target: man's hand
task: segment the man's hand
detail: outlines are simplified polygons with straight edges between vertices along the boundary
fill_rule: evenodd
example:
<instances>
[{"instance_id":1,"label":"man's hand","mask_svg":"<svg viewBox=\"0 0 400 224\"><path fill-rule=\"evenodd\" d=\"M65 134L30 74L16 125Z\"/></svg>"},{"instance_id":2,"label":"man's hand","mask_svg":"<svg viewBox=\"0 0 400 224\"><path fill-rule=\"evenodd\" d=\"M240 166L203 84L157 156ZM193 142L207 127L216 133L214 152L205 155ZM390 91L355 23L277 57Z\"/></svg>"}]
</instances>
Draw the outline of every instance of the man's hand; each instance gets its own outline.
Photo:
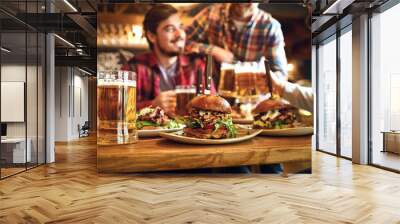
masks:
<instances>
[{"instance_id":1,"label":"man's hand","mask_svg":"<svg viewBox=\"0 0 400 224\"><path fill-rule=\"evenodd\" d=\"M217 61L221 63L224 62L228 63L232 63L234 59L234 57L233 53L229 51L219 47L215 46L211 49L210 53Z\"/></svg>"},{"instance_id":2,"label":"man's hand","mask_svg":"<svg viewBox=\"0 0 400 224\"><path fill-rule=\"evenodd\" d=\"M171 90L170 91L166 91L160 92L158 96L152 101L152 105L161 107L168 115L172 115L175 113L176 105L176 95L175 91Z\"/></svg>"},{"instance_id":3,"label":"man's hand","mask_svg":"<svg viewBox=\"0 0 400 224\"><path fill-rule=\"evenodd\" d=\"M278 95L282 95L283 90L287 81L282 77L277 77L279 76L275 73L271 71L270 70L271 80L272 84L273 92Z\"/></svg>"}]
</instances>

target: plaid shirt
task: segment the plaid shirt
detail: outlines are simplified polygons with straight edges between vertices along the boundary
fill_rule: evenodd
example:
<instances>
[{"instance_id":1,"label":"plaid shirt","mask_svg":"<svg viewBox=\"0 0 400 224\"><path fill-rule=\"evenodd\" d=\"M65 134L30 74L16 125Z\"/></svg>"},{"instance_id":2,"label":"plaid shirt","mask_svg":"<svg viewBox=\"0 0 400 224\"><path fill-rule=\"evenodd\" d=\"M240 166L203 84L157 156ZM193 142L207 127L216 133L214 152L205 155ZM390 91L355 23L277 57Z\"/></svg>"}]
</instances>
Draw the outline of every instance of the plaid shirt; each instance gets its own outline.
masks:
<instances>
[{"instance_id":1,"label":"plaid shirt","mask_svg":"<svg viewBox=\"0 0 400 224\"><path fill-rule=\"evenodd\" d=\"M135 57L128 61L128 63L121 68L121 70L136 71L137 77L136 76L137 90L137 110L151 105L152 100L156 98L160 91L160 80L161 72L159 68L157 59L154 53L146 53ZM177 75L175 77L175 81L176 85L196 85L196 75L198 70L202 70L203 77L202 75L203 91L205 86L205 62L202 58L191 56L178 55ZM215 93L215 89L212 82L211 89L211 93Z\"/></svg>"},{"instance_id":2,"label":"plaid shirt","mask_svg":"<svg viewBox=\"0 0 400 224\"><path fill-rule=\"evenodd\" d=\"M272 71L280 71L283 75L287 75L287 61L284 49L284 39L280 23L269 14L259 9L255 12L250 21L246 24L242 30L237 30L231 19L229 19L229 8L231 4L217 4L204 9L193 19L193 23L186 28L188 42L185 49L187 52L206 53L212 47L209 45L216 45L231 51L235 56L237 60L244 61L259 61L263 55L270 61L270 66Z\"/></svg>"}]
</instances>

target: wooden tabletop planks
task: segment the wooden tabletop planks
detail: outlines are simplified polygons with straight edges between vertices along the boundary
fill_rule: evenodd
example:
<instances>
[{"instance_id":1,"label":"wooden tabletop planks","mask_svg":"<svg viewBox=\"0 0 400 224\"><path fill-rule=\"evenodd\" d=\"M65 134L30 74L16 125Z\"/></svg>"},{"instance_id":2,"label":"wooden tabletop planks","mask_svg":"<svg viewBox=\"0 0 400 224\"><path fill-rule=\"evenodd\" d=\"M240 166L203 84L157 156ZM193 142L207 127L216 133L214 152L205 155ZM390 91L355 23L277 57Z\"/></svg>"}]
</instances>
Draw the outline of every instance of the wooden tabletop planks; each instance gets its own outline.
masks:
<instances>
[{"instance_id":1,"label":"wooden tabletop planks","mask_svg":"<svg viewBox=\"0 0 400 224\"><path fill-rule=\"evenodd\" d=\"M248 141L235 144L217 145L198 145L182 144L160 138L140 140L137 144L101 147L97 147L97 167L100 172L142 172L198 168L221 167L244 165L270 164L275 163L302 162L311 162L311 136L301 136L299 137L257 137Z\"/></svg>"}]
</instances>

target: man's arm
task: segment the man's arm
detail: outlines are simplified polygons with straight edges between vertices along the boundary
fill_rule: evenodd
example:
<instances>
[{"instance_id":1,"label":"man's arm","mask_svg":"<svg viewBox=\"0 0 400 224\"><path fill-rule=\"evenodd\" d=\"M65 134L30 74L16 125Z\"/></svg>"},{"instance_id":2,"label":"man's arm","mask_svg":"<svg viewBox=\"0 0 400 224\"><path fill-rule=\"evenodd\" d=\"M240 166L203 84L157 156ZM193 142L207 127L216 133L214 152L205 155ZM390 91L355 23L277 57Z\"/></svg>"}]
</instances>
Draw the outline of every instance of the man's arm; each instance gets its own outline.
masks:
<instances>
[{"instance_id":1,"label":"man's arm","mask_svg":"<svg viewBox=\"0 0 400 224\"><path fill-rule=\"evenodd\" d=\"M284 37L281 28L280 24L276 20L272 20L272 22L269 33L268 40L268 49L266 49L265 56L270 62L270 69L275 72L278 76L278 77L287 79L288 72L287 69L287 60L284 48L285 44L284 41Z\"/></svg>"},{"instance_id":2,"label":"man's arm","mask_svg":"<svg viewBox=\"0 0 400 224\"><path fill-rule=\"evenodd\" d=\"M286 82L282 92L282 98L286 99L287 100L292 104L300 108L313 112L313 92L312 88L308 87L304 87L297 84L289 83L291 82Z\"/></svg>"},{"instance_id":3,"label":"man's arm","mask_svg":"<svg viewBox=\"0 0 400 224\"><path fill-rule=\"evenodd\" d=\"M278 77L274 72L270 72L272 84L273 86L274 92L279 95L283 98L288 101L293 105L300 108L307 110L311 112L313 111L313 102L314 96L312 88L306 87L301 86L297 84L291 83Z\"/></svg>"},{"instance_id":4,"label":"man's arm","mask_svg":"<svg viewBox=\"0 0 400 224\"><path fill-rule=\"evenodd\" d=\"M187 39L185 48L185 52L190 53L208 54L212 47L208 43L207 35L208 31L208 22L211 9L211 7L208 7L204 9L193 18L193 22L188 26L185 27L185 31L187 36Z\"/></svg>"},{"instance_id":5,"label":"man's arm","mask_svg":"<svg viewBox=\"0 0 400 224\"><path fill-rule=\"evenodd\" d=\"M213 5L212 7L208 7L202 10L199 14L195 16L191 25L186 27L187 43L186 41L185 52L188 54L192 53L203 54L210 54L219 62L223 62L232 63L234 59L233 53L227 50L222 47L214 45L214 43L208 43L208 36L210 31L209 28L209 24L211 20L210 15Z\"/></svg>"}]
</instances>

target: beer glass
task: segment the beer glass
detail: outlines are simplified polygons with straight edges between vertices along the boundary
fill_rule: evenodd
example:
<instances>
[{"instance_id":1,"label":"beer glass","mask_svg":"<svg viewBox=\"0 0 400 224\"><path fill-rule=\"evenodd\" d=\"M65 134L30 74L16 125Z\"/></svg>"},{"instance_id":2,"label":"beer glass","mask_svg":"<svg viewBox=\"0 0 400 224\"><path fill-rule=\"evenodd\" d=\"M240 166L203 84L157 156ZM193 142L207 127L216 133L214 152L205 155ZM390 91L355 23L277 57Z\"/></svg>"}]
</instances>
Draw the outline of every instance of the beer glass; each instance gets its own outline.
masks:
<instances>
[{"instance_id":1,"label":"beer glass","mask_svg":"<svg viewBox=\"0 0 400 224\"><path fill-rule=\"evenodd\" d=\"M221 64L220 75L220 80L218 90L219 95L227 97L233 97L235 94L235 64L223 63Z\"/></svg>"},{"instance_id":2,"label":"beer glass","mask_svg":"<svg viewBox=\"0 0 400 224\"><path fill-rule=\"evenodd\" d=\"M176 97L176 114L180 116L183 116L188 114L188 112L186 108L187 104L196 96L196 87L193 85L179 85L175 87Z\"/></svg>"},{"instance_id":3,"label":"beer glass","mask_svg":"<svg viewBox=\"0 0 400 224\"><path fill-rule=\"evenodd\" d=\"M102 72L98 72L97 97L97 110L98 128L97 145L105 145L128 144L137 142L138 139L136 125L136 73L128 71L118 71Z\"/></svg>"},{"instance_id":4,"label":"beer glass","mask_svg":"<svg viewBox=\"0 0 400 224\"><path fill-rule=\"evenodd\" d=\"M241 102L247 102L252 100L253 99L258 97L259 93L259 92L256 86L256 74L257 74L251 62L242 62L235 65L235 75L236 93Z\"/></svg>"},{"instance_id":5,"label":"beer glass","mask_svg":"<svg viewBox=\"0 0 400 224\"><path fill-rule=\"evenodd\" d=\"M256 86L260 94L264 94L264 95L268 93L269 92L267 82L267 77L265 73L265 67L262 59L261 61L257 62L256 69L257 73L256 78Z\"/></svg>"}]
</instances>

